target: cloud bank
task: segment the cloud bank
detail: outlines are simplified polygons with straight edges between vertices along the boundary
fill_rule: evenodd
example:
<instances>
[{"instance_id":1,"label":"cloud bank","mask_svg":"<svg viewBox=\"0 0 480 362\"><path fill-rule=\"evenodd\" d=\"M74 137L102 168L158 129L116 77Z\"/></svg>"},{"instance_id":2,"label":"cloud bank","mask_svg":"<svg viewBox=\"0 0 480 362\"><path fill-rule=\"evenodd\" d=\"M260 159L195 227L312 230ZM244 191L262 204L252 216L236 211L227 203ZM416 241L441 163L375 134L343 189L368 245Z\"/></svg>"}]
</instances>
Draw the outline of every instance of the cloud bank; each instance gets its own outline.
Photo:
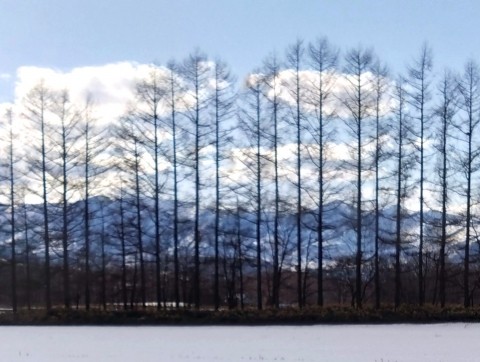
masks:
<instances>
[{"instance_id":1,"label":"cloud bank","mask_svg":"<svg viewBox=\"0 0 480 362\"><path fill-rule=\"evenodd\" d=\"M135 84L137 80L147 76L151 69L151 65L132 62L121 62L104 65L80 67L67 71L63 71L47 68L28 66L19 68L16 75L15 98L15 105L20 105L22 100L34 86L43 81L46 87L53 90L59 90L68 89L71 101L78 105L85 104L89 98L95 106L95 116L103 121L113 121L122 115L134 98Z\"/></svg>"}]
</instances>

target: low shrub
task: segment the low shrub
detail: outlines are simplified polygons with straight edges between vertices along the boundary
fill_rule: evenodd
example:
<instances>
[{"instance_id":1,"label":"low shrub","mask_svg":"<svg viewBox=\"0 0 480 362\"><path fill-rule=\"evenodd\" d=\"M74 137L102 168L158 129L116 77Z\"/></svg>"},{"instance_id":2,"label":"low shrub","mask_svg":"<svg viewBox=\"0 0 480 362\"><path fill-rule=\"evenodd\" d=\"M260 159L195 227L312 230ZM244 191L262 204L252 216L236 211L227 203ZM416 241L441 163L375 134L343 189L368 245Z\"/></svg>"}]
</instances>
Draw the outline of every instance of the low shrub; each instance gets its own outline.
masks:
<instances>
[{"instance_id":1,"label":"low shrub","mask_svg":"<svg viewBox=\"0 0 480 362\"><path fill-rule=\"evenodd\" d=\"M221 310L217 311L204 309L198 310L183 309L155 310L151 309L139 310L106 311L99 309L83 310L55 308L47 312L41 309L27 310L21 310L16 314L5 312L0 315L0 324L5 325L300 325L327 324L422 323L455 322L480 322L480 308L471 308L467 309L459 306L450 306L443 308L429 305L423 306L403 305L396 309L391 306L387 306L377 309L370 307L359 309L341 306L309 307L301 309L290 307L277 309L267 308L263 310L247 309Z\"/></svg>"}]
</instances>

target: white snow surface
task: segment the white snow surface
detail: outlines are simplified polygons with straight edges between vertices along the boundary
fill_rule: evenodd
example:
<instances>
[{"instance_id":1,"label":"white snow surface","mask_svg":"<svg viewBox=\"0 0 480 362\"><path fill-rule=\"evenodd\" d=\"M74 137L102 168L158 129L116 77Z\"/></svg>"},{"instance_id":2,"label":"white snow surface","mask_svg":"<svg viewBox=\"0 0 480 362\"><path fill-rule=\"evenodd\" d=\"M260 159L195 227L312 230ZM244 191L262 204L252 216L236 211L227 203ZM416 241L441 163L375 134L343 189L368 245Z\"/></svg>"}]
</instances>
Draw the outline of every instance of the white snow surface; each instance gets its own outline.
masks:
<instances>
[{"instance_id":1,"label":"white snow surface","mask_svg":"<svg viewBox=\"0 0 480 362\"><path fill-rule=\"evenodd\" d=\"M71 361L105 362L212 361L244 362L249 361L276 361L381 362L428 361L445 362L479 361L480 324L451 323L424 325L361 325L269 326L247 327L243 326L209 327L0 327L0 361L66 362Z\"/></svg>"}]
</instances>

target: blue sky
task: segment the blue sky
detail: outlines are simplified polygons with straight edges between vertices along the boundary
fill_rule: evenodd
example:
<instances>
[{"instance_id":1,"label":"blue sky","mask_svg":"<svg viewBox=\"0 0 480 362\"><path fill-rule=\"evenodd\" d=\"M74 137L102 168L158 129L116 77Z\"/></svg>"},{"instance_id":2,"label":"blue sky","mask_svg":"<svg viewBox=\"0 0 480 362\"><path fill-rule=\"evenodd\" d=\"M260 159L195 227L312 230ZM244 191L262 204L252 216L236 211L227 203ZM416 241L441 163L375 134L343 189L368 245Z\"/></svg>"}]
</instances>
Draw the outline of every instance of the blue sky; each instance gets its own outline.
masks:
<instances>
[{"instance_id":1,"label":"blue sky","mask_svg":"<svg viewBox=\"0 0 480 362\"><path fill-rule=\"evenodd\" d=\"M133 61L144 63L155 61L163 63L172 58L181 59L198 46L213 58L220 57L229 63L236 75L241 78L249 71L260 65L265 57L274 50L283 53L287 45L299 38L312 40L319 36L327 36L329 40L343 50L359 45L372 46L379 56L395 71L403 71L406 65L415 55L424 41L428 41L433 49L435 68L439 72L447 65L459 71L468 58L480 59L479 23L480 5L478 1L422 0L182 0L0 0L0 102L12 100L17 68L26 65L51 68L66 72L76 67L107 64L122 61Z\"/></svg>"}]
</instances>

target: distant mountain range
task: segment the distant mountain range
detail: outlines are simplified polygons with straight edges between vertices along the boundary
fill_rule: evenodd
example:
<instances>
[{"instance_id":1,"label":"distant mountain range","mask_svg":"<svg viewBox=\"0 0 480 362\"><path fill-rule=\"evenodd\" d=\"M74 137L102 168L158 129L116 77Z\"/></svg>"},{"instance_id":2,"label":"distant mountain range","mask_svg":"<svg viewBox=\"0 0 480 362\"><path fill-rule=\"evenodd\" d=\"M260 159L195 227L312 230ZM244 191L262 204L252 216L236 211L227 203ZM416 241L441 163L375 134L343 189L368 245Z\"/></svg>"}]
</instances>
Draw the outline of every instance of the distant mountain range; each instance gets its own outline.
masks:
<instances>
[{"instance_id":1,"label":"distant mountain range","mask_svg":"<svg viewBox=\"0 0 480 362\"><path fill-rule=\"evenodd\" d=\"M354 255L356 251L355 217L357 209L344 202L336 201L324 205L324 246L325 258L333 261L338 258ZM91 253L92 257L100 255L102 240L107 254L119 254L121 229L120 214L121 200L96 195L89 200L90 219ZM250 211L222 210L219 216L221 253L228 253L240 236L242 248L246 256L255 254L256 236L256 212ZM21 253L25 246L25 225L27 225L29 240L32 252L42 255L44 245L43 234L43 210L40 204L16 208L16 235L18 252ZM76 253L81 257L84 249L85 231L84 215L85 201L78 201L68 205L68 238L71 255ZM393 255L396 235L396 209L391 206L380 211L380 251L385 255ZM296 253L296 214L288 211L283 211L280 216L279 225L279 235L281 243L281 249L287 261ZM315 210L305 210L302 216L302 232L303 256L309 255L309 262L316 262L317 219ZM201 243L201 257L213 256L215 213L212 208L203 208L200 213ZM153 253L155 231L154 224L153 201L144 197L141 208L141 221L142 240L147 255ZM162 252L173 253L173 200L161 200L161 215L160 219ZM179 207L179 246L186 251L193 247L193 205L183 202ZM402 250L407 253L415 253L418 242L419 216L417 212L405 213L402 218ZM123 199L125 240L129 250L134 250L138 243L138 223L136 215L136 206L133 199ZM61 257L62 237L62 205L52 204L49 207L49 223L52 254ZM436 211L427 211L425 217L426 249L433 252L438 249L439 229L441 214ZM367 258L373 254L374 244L375 216L370 210L363 213L363 257ZM262 214L261 235L264 257L268 262L272 253L273 226L274 214L265 210ZM464 231L458 215L448 214L449 245L451 249L461 250L464 243ZM1 235L4 246L10 242L9 208L5 205L0 205L0 213L4 220ZM3 258L9 259L9 248L3 247ZM25 224L25 207L27 219Z\"/></svg>"}]
</instances>

